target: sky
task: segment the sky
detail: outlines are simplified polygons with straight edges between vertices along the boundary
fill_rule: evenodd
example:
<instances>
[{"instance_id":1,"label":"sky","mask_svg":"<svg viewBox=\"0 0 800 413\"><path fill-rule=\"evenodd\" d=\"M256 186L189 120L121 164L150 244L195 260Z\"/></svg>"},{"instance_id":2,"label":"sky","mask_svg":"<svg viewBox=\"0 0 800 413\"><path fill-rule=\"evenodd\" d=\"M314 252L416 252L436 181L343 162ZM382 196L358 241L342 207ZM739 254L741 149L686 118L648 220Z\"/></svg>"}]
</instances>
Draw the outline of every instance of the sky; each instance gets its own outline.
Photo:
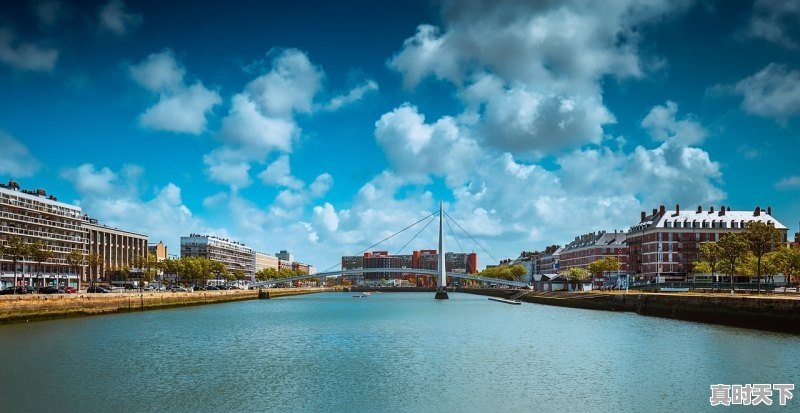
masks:
<instances>
[{"instance_id":1,"label":"sky","mask_svg":"<svg viewBox=\"0 0 800 413\"><path fill-rule=\"evenodd\" d=\"M162 241L177 255L180 236L198 232L238 240L261 252L293 251L297 260L326 269L437 210L440 202L459 226L447 230L446 250L478 251L480 266L554 244L564 244L586 232L624 230L638 221L640 211L664 205L691 208L725 205L739 211L771 206L775 217L795 232L800 218L800 3L775 0L733 1L645 0L573 1L406 1L400 2L122 1L25 0L0 3L0 181L17 180L24 189L42 188L107 225L147 234L152 242ZM437 248L436 226L422 223L377 247L394 253Z\"/></svg>"}]
</instances>

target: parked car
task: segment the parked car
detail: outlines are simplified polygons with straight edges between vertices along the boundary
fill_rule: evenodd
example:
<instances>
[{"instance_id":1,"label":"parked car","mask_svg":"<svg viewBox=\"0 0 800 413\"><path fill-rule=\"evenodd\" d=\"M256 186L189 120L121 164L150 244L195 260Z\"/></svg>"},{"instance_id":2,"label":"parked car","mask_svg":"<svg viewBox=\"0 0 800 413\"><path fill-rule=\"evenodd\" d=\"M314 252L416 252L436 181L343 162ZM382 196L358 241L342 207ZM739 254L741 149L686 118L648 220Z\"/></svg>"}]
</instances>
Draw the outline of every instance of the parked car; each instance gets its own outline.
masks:
<instances>
[{"instance_id":1,"label":"parked car","mask_svg":"<svg viewBox=\"0 0 800 413\"><path fill-rule=\"evenodd\" d=\"M107 288L100 286L91 286L87 288L87 293L109 293L112 291Z\"/></svg>"},{"instance_id":2,"label":"parked car","mask_svg":"<svg viewBox=\"0 0 800 413\"><path fill-rule=\"evenodd\" d=\"M67 286L63 288L63 293L70 294L74 294L78 292L78 291L76 288Z\"/></svg>"},{"instance_id":3,"label":"parked car","mask_svg":"<svg viewBox=\"0 0 800 413\"><path fill-rule=\"evenodd\" d=\"M177 286L172 286L170 289L171 292L186 292L189 291L185 288L181 286L179 286L175 285Z\"/></svg>"},{"instance_id":4,"label":"parked car","mask_svg":"<svg viewBox=\"0 0 800 413\"><path fill-rule=\"evenodd\" d=\"M54 294L63 293L63 289L61 287L51 286L45 286L47 287L42 287L38 289L38 293L43 294Z\"/></svg>"},{"instance_id":5,"label":"parked car","mask_svg":"<svg viewBox=\"0 0 800 413\"><path fill-rule=\"evenodd\" d=\"M35 291L34 288L27 286L18 286L16 287L8 287L0 291L0 295L19 294L31 294Z\"/></svg>"}]
</instances>

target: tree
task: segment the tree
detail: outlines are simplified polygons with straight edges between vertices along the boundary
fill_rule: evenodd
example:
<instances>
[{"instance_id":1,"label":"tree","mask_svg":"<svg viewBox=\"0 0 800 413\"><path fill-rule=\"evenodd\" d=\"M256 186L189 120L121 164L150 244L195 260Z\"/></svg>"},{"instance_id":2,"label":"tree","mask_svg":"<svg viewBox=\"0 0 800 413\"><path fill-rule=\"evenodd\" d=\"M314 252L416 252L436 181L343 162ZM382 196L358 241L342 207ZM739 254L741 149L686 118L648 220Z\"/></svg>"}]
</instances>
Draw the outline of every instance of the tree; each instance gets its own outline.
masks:
<instances>
[{"instance_id":1,"label":"tree","mask_svg":"<svg viewBox=\"0 0 800 413\"><path fill-rule=\"evenodd\" d=\"M745 235L749 245L749 249L753 254L757 261L757 271L756 275L758 284L758 291L760 292L762 268L762 259L764 255L774 250L781 243L781 233L774 226L761 222L756 221L748 223Z\"/></svg>"},{"instance_id":2,"label":"tree","mask_svg":"<svg viewBox=\"0 0 800 413\"><path fill-rule=\"evenodd\" d=\"M619 261L616 257L605 257L595 261L591 263L587 266L588 271L593 275L596 274L601 275L606 272L618 271L620 269L621 265Z\"/></svg>"},{"instance_id":3,"label":"tree","mask_svg":"<svg viewBox=\"0 0 800 413\"><path fill-rule=\"evenodd\" d=\"M78 274L78 273L85 263L85 257L82 251L77 249L73 249L66 257L67 264L70 268L75 270L78 275L78 279L80 280L82 274Z\"/></svg>"},{"instance_id":4,"label":"tree","mask_svg":"<svg viewBox=\"0 0 800 413\"><path fill-rule=\"evenodd\" d=\"M700 244L699 253L701 260L708 264L708 271L699 271L695 265L694 272L710 272L713 280L715 271L717 266L722 259L722 253L719 245L714 242L705 242Z\"/></svg>"},{"instance_id":5,"label":"tree","mask_svg":"<svg viewBox=\"0 0 800 413\"><path fill-rule=\"evenodd\" d=\"M694 262L693 263L693 271L696 273L713 273L713 271L712 267L709 262L705 261L696 261Z\"/></svg>"},{"instance_id":6,"label":"tree","mask_svg":"<svg viewBox=\"0 0 800 413\"><path fill-rule=\"evenodd\" d=\"M42 282L41 278L42 272L42 264L52 258L54 254L51 248L44 242L40 240L36 240L30 247L30 256L33 261L37 263L37 286L42 287Z\"/></svg>"},{"instance_id":7,"label":"tree","mask_svg":"<svg viewBox=\"0 0 800 413\"><path fill-rule=\"evenodd\" d=\"M580 267L572 267L567 271L566 276L567 279L579 285L581 290L583 290L582 281L586 280L589 276L589 272L585 269Z\"/></svg>"},{"instance_id":8,"label":"tree","mask_svg":"<svg viewBox=\"0 0 800 413\"><path fill-rule=\"evenodd\" d=\"M30 256L30 246L20 237L12 236L7 238L5 248L5 256L12 262L14 275L14 286L17 286L17 264L24 261L28 257ZM24 281L24 273L23 275L23 283Z\"/></svg>"},{"instance_id":9,"label":"tree","mask_svg":"<svg viewBox=\"0 0 800 413\"><path fill-rule=\"evenodd\" d=\"M86 262L90 270L91 274L93 268L92 280L91 281L93 287L97 279L97 275L99 274L99 266L102 262L102 259L98 255L94 254L88 254L86 257Z\"/></svg>"},{"instance_id":10,"label":"tree","mask_svg":"<svg viewBox=\"0 0 800 413\"><path fill-rule=\"evenodd\" d=\"M785 278L786 285L790 284L793 277L797 278L800 274L800 249L783 246L774 251L774 260L775 270L783 274Z\"/></svg>"},{"instance_id":11,"label":"tree","mask_svg":"<svg viewBox=\"0 0 800 413\"><path fill-rule=\"evenodd\" d=\"M733 294L734 288L734 274L736 273L737 263L748 251L749 247L749 243L744 233L730 233L721 237L721 238L717 243L720 249L721 256L726 260L729 265L729 272L731 283L731 291Z\"/></svg>"}]
</instances>

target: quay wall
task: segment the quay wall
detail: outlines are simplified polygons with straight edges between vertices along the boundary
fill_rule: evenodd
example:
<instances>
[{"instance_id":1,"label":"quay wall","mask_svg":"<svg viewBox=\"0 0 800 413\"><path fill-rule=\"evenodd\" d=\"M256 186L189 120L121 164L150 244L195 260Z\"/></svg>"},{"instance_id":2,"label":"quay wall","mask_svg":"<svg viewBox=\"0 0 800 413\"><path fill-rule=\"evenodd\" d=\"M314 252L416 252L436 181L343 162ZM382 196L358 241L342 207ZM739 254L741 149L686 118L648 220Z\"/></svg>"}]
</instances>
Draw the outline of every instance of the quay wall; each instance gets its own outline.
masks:
<instances>
[{"instance_id":1,"label":"quay wall","mask_svg":"<svg viewBox=\"0 0 800 413\"><path fill-rule=\"evenodd\" d=\"M588 292L584 293L550 292L532 292L523 296L518 300L532 303L584 309L634 312L640 315L666 318L796 334L800 334L800 299L791 296L783 297L774 295L748 296L729 296L718 294L635 293L611 292ZM464 288L460 292L505 298L509 298L521 290L487 289L478 289Z\"/></svg>"},{"instance_id":2,"label":"quay wall","mask_svg":"<svg viewBox=\"0 0 800 413\"><path fill-rule=\"evenodd\" d=\"M271 298L330 291L333 289L317 288L300 289L296 287L285 289L210 291L180 292L140 292L97 294L52 294L8 295L0 296L0 324L4 323L23 322L39 320L147 310L185 306L210 304L253 299L259 299L259 291L269 291Z\"/></svg>"}]
</instances>

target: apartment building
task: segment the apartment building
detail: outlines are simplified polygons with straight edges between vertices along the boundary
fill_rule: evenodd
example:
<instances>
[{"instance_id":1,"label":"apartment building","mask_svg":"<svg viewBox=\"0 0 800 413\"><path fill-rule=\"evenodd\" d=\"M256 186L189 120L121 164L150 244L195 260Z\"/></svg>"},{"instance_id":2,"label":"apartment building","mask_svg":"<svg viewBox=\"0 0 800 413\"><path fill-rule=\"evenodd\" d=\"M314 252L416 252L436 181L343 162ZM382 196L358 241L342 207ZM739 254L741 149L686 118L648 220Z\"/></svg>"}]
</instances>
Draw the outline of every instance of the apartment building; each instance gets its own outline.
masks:
<instances>
[{"instance_id":1,"label":"apartment building","mask_svg":"<svg viewBox=\"0 0 800 413\"><path fill-rule=\"evenodd\" d=\"M82 220L82 226L86 230L88 238L87 249L88 254L93 254L99 257L99 265L95 267L90 265L84 275L83 282L97 281L106 282L111 280L116 272L134 267L134 261L138 257L146 257L148 253L148 239L146 235L123 230L99 224L97 220L84 216Z\"/></svg>"},{"instance_id":2,"label":"apartment building","mask_svg":"<svg viewBox=\"0 0 800 413\"><path fill-rule=\"evenodd\" d=\"M631 226L627 234L627 242L629 247L628 270L636 279L662 282L667 281L686 281L692 268L692 263L699 260L699 245L704 242L716 242L725 234L745 231L748 223L757 221L773 226L782 233L782 240L786 243L788 228L772 216L771 206L764 210L757 206L753 211L732 210L724 205L717 210L713 206L705 210L699 205L696 210L682 210L678 204L674 210L668 210L662 205L657 209L653 209L651 215L642 210L639 223Z\"/></svg>"},{"instance_id":3,"label":"apartment building","mask_svg":"<svg viewBox=\"0 0 800 413\"><path fill-rule=\"evenodd\" d=\"M52 195L48 196L42 188L32 191L21 189L18 183L10 180L7 185L0 183L0 243L7 244L9 237L20 237L25 243L43 242L53 253L53 257L43 263L41 269L29 256L17 264L18 283L33 285L36 278L42 285L57 284L78 286L82 269L68 266L66 256L75 249L86 254L87 234L82 225L82 212L80 207L60 202ZM4 288L13 284L14 270L12 261L6 257L0 257L0 285Z\"/></svg>"},{"instance_id":4,"label":"apartment building","mask_svg":"<svg viewBox=\"0 0 800 413\"><path fill-rule=\"evenodd\" d=\"M222 262L228 271L232 272L238 270L242 270L249 279L253 282L255 271L255 251L241 243L209 235L191 234L186 237L181 237L181 257L204 257L214 261Z\"/></svg>"}]
</instances>

